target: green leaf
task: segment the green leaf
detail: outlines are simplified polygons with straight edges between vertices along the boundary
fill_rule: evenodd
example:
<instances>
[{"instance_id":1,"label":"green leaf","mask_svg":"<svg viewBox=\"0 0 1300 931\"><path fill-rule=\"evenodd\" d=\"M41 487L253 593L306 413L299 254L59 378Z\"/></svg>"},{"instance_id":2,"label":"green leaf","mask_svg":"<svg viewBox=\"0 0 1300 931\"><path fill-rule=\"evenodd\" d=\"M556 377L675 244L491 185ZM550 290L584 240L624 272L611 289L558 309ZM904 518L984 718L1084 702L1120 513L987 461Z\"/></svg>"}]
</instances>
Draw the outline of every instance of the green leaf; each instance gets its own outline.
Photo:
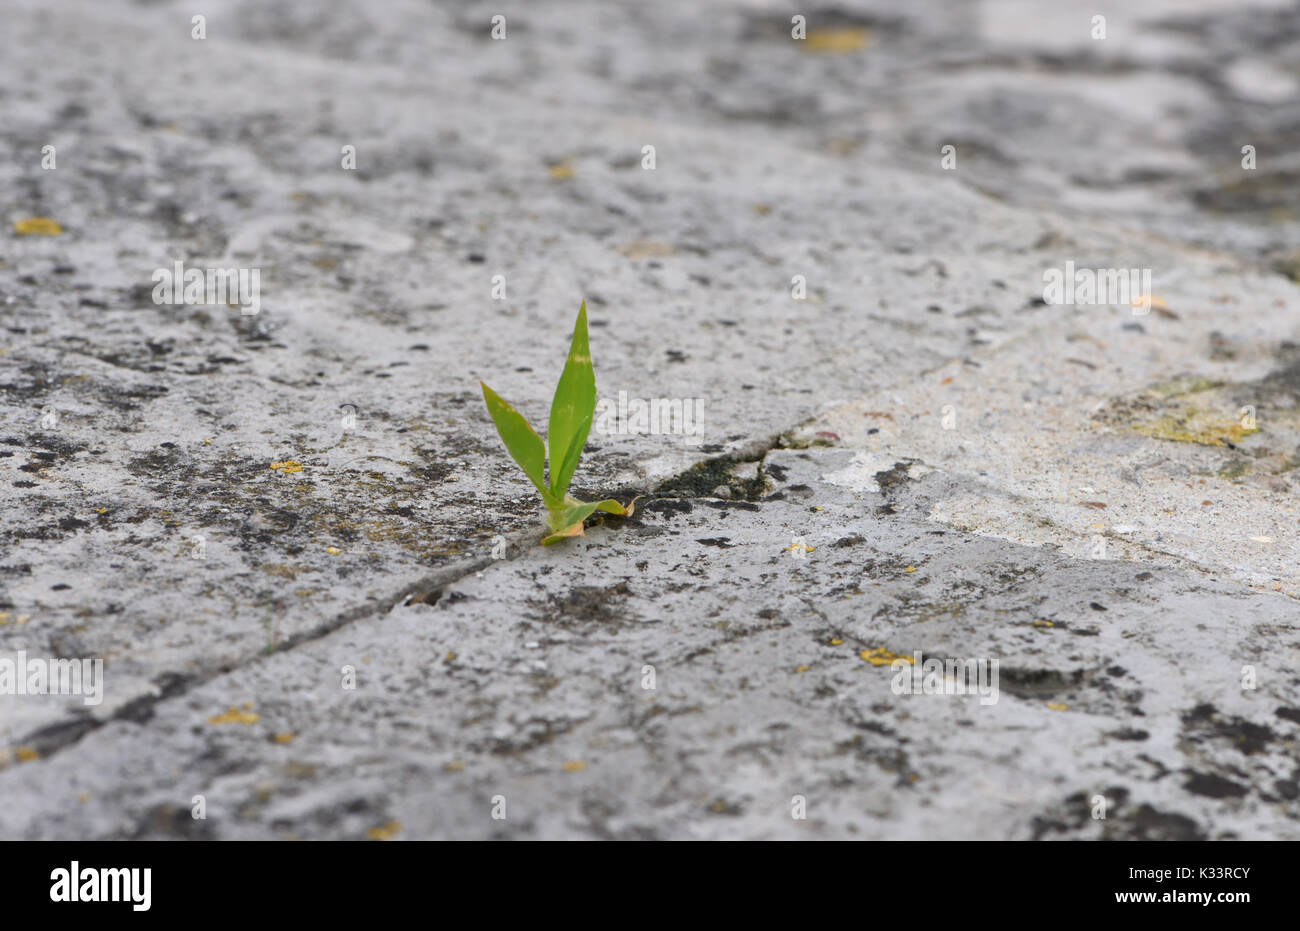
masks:
<instances>
[{"instance_id":1,"label":"green leaf","mask_svg":"<svg viewBox=\"0 0 1300 931\"><path fill-rule=\"evenodd\" d=\"M565 539L583 535L583 524L580 520L561 531L547 536L542 539L542 545L548 546L560 542Z\"/></svg>"},{"instance_id":2,"label":"green leaf","mask_svg":"<svg viewBox=\"0 0 1300 931\"><path fill-rule=\"evenodd\" d=\"M564 511L564 519L563 523L566 527L572 523L583 521L597 510L621 516L626 516L632 513L619 502L613 499L606 499L595 502L575 502L570 498Z\"/></svg>"},{"instance_id":3,"label":"green leaf","mask_svg":"<svg viewBox=\"0 0 1300 931\"><path fill-rule=\"evenodd\" d=\"M484 383L480 382L486 405L500 436L510 455L541 493L549 506L552 502L550 493L544 483L545 448L541 437L534 431L525 418Z\"/></svg>"},{"instance_id":4,"label":"green leaf","mask_svg":"<svg viewBox=\"0 0 1300 931\"><path fill-rule=\"evenodd\" d=\"M564 499L590 429L596 401L595 379L589 349L585 300L579 312L568 357L556 389L550 412L547 437L550 461L550 488L554 498Z\"/></svg>"},{"instance_id":5,"label":"green leaf","mask_svg":"<svg viewBox=\"0 0 1300 931\"><path fill-rule=\"evenodd\" d=\"M562 507L548 509L548 524L554 533L543 540L544 544L549 545L566 538L583 535L583 521L596 511L601 511L620 516L630 516L634 509L634 503L625 506L615 499L605 499L594 502L583 502L567 497Z\"/></svg>"}]
</instances>

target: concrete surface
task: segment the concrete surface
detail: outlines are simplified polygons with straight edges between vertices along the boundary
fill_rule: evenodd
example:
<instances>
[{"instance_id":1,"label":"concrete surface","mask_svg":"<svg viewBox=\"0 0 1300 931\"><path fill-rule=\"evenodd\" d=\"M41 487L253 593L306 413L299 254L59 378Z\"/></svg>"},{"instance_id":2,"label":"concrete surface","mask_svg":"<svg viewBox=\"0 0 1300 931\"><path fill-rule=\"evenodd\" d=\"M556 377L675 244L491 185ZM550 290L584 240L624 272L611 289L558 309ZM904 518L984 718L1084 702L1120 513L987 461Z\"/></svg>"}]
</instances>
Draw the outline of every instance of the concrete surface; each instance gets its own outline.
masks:
<instances>
[{"instance_id":1,"label":"concrete surface","mask_svg":"<svg viewBox=\"0 0 1300 931\"><path fill-rule=\"evenodd\" d=\"M1290 4L976 2L856 3L795 11L771 2L457 4L71 3L9 0L0 54L5 232L0 259L0 650L104 660L103 703L72 696L0 696L0 838L408 838L1294 838L1300 835L1300 500L1300 224L1300 13ZM592 527L585 540L543 549L536 496L502 449L477 391L482 378L542 427L579 300L587 299L600 397L703 399L704 436L592 436L574 482L578 495L644 495L633 518ZM153 303L151 274L173 264L261 268L261 310ZM998 661L999 697L895 694L889 659L916 656ZM1150 268L1147 305L1044 305L1044 270ZM59 235L19 233L33 216L57 220ZM809 40L790 39L792 14L808 16Z\"/></svg>"}]
</instances>

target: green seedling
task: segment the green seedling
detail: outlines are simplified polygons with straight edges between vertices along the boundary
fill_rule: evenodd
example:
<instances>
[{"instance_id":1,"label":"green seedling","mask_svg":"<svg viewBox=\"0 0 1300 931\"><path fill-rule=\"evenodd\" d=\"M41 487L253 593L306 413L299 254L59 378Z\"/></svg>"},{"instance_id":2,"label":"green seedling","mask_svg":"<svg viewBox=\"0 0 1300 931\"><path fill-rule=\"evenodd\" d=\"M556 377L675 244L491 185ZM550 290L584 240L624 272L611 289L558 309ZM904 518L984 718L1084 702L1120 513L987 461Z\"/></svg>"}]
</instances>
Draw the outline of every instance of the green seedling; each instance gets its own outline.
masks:
<instances>
[{"instance_id":1,"label":"green seedling","mask_svg":"<svg viewBox=\"0 0 1300 931\"><path fill-rule=\"evenodd\" d=\"M566 494L591 427L596 401L596 388L588 341L585 300L579 311L567 360L556 388L550 411L546 448L541 438L523 416L484 383L480 382L487 408L510 455L541 494L545 506L547 527L551 533L541 541L546 546L564 539L583 535L585 519L597 511L623 516L632 515L634 502L625 507L618 500L606 499L595 502L582 502ZM549 485L544 474L544 461L548 467Z\"/></svg>"}]
</instances>

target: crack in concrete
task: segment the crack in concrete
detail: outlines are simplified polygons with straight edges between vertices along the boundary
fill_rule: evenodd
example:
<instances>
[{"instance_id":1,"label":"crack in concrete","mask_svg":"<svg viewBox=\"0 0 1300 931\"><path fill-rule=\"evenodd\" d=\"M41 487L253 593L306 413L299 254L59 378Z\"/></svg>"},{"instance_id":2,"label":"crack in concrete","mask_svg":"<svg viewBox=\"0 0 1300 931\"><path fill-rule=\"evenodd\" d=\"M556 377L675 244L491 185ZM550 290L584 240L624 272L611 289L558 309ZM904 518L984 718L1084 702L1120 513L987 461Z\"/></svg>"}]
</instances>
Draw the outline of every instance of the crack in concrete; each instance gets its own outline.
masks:
<instances>
[{"instance_id":1,"label":"crack in concrete","mask_svg":"<svg viewBox=\"0 0 1300 931\"><path fill-rule=\"evenodd\" d=\"M405 586L396 593L380 600L356 606L312 628L288 637L271 651L261 650L241 662L229 663L193 674L163 672L154 681L157 693L137 697L106 718L77 717L42 727L16 742L15 746L32 747L42 759L49 758L114 721L127 721L144 725L151 719L157 706L168 699L182 696L233 671L247 667L270 655L294 649L302 645L319 640L358 620L387 613L400 604L435 603L447 586L494 563L520 558L531 548L526 542L537 537L538 532L532 529L507 536L506 554L499 558L489 555L456 562Z\"/></svg>"},{"instance_id":2,"label":"crack in concrete","mask_svg":"<svg viewBox=\"0 0 1300 931\"><path fill-rule=\"evenodd\" d=\"M235 670L244 668L269 655L284 652L321 639L358 620L387 613L399 605L436 604L447 587L468 576L496 564L521 558L540 544L540 528L532 528L503 537L506 545L501 556L489 554L455 562L400 588L396 593L378 601L359 605L309 629L290 636L270 650L261 650L240 662L228 663L192 674L163 672L154 679L156 693L133 699L106 718L79 716L42 727L15 741L15 746L33 748L41 759L48 759L116 720L144 724L152 718L156 707L164 701L184 695ZM769 451L779 447L782 434L751 443L728 455L707 459L656 486L656 491L695 474L722 472L738 462L759 461L758 481L763 482L762 463ZM697 488L689 487L677 495L652 494L648 500L708 497Z\"/></svg>"}]
</instances>

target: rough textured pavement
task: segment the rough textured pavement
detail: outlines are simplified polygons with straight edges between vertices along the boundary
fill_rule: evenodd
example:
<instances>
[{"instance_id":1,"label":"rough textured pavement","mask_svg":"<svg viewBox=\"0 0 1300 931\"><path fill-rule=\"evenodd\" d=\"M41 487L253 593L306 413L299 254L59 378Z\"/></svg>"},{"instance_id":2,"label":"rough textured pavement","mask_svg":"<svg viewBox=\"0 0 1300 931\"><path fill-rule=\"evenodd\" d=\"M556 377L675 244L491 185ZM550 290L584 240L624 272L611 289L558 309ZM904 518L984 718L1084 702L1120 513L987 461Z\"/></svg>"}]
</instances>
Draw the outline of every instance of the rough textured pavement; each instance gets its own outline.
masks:
<instances>
[{"instance_id":1,"label":"rough textured pavement","mask_svg":"<svg viewBox=\"0 0 1300 931\"><path fill-rule=\"evenodd\" d=\"M5 1L0 39L0 178L6 226L0 245L0 651L104 659L104 698L0 695L0 838L1294 838L1300 835L1300 223L1300 11L1292 4L1205 0L1129 3L920 2L795 9L771 2L448 4L207 2L204 40L178 3ZM575 480L578 495L644 495L633 518L591 527L585 539L543 550L536 496L500 446L477 389L482 378L541 426L581 299L587 299L599 395L703 400L703 437L592 435ZM152 274L173 264L261 268L261 309L154 303ZM895 694L893 658L997 660L998 697ZM1044 270L1077 267L1152 270L1145 304L1044 304ZM790 39L792 14L807 16L808 38Z\"/></svg>"}]
</instances>

